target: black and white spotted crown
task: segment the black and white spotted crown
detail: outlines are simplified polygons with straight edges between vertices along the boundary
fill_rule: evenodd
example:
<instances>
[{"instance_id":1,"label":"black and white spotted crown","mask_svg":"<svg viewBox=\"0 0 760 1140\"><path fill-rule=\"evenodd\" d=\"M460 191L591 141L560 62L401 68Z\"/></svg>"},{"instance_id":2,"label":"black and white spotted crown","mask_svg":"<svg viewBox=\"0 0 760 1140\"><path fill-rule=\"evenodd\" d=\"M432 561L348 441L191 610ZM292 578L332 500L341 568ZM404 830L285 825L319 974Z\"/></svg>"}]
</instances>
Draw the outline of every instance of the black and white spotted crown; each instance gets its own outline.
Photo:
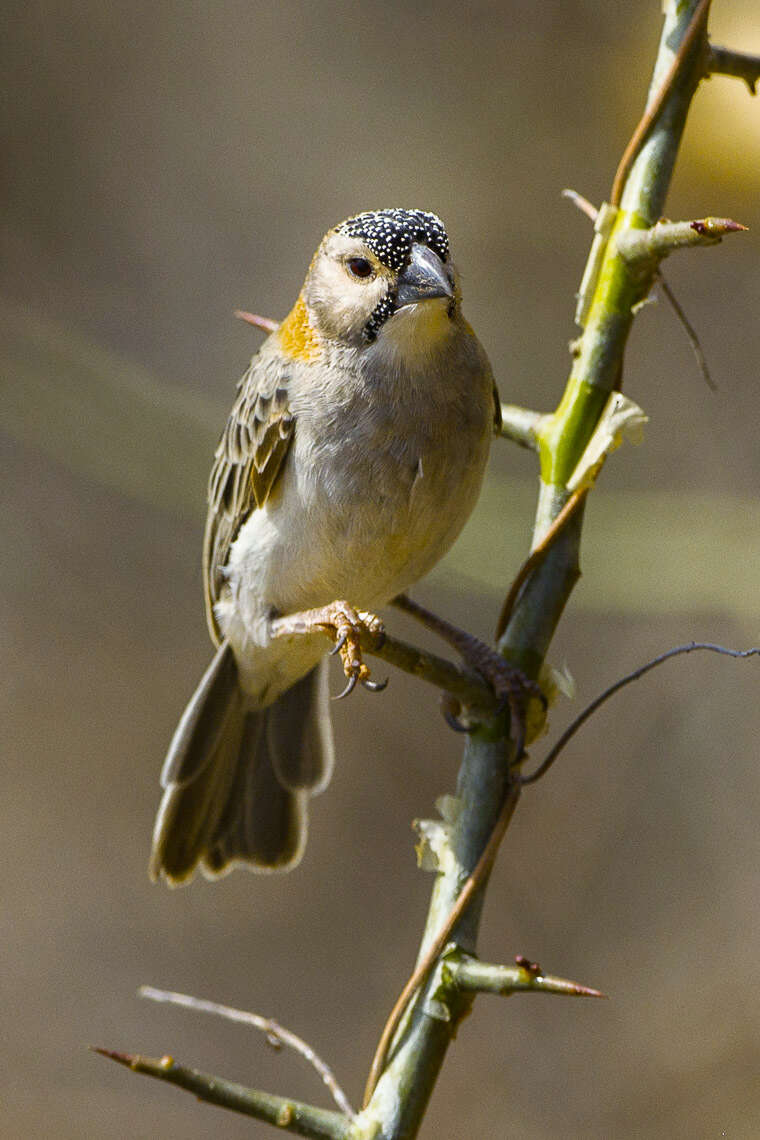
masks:
<instances>
[{"instance_id":1,"label":"black and white spotted crown","mask_svg":"<svg viewBox=\"0 0 760 1140\"><path fill-rule=\"evenodd\" d=\"M386 267L397 273L409 260L413 243L424 243L445 262L449 257L449 243L445 228L440 218L433 213L415 209L408 210L397 208L361 213L346 220L336 228L337 232L360 238Z\"/></svg>"}]
</instances>

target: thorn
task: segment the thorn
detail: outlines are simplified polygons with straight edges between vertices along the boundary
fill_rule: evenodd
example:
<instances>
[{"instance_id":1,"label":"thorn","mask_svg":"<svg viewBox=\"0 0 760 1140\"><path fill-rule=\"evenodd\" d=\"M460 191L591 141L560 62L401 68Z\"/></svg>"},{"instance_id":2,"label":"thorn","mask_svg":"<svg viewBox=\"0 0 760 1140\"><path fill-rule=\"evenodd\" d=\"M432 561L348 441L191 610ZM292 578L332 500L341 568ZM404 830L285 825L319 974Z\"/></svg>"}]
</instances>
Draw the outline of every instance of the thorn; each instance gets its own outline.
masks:
<instances>
[{"instance_id":1,"label":"thorn","mask_svg":"<svg viewBox=\"0 0 760 1140\"><path fill-rule=\"evenodd\" d=\"M593 221L595 221L598 213L597 209L587 199L577 192L568 188L562 190L561 195L572 202L576 207Z\"/></svg>"},{"instance_id":2,"label":"thorn","mask_svg":"<svg viewBox=\"0 0 760 1140\"><path fill-rule=\"evenodd\" d=\"M135 1060L134 1055L126 1053L109 1050L105 1048L91 1045L87 1047L92 1051L98 1054L128 1067L132 1066Z\"/></svg>"},{"instance_id":3,"label":"thorn","mask_svg":"<svg viewBox=\"0 0 760 1140\"><path fill-rule=\"evenodd\" d=\"M578 984L574 984L572 992L573 995L599 998L609 1000L609 995L601 991L585 986Z\"/></svg>"},{"instance_id":4,"label":"thorn","mask_svg":"<svg viewBox=\"0 0 760 1140\"><path fill-rule=\"evenodd\" d=\"M722 234L734 232L746 232L749 228L741 224L730 219L709 217L707 218L694 220L689 223L691 228L701 236L716 237L720 237Z\"/></svg>"},{"instance_id":5,"label":"thorn","mask_svg":"<svg viewBox=\"0 0 760 1140\"><path fill-rule=\"evenodd\" d=\"M253 326L270 333L276 330L280 323L269 318L241 310L235 310L233 314L237 318Z\"/></svg>"},{"instance_id":6,"label":"thorn","mask_svg":"<svg viewBox=\"0 0 760 1140\"><path fill-rule=\"evenodd\" d=\"M606 994L596 989L563 979L544 974L539 964L531 961L523 955L516 955L515 960L516 965L527 972L532 978L541 979L549 991L572 996L582 996L602 998L607 998Z\"/></svg>"}]
</instances>

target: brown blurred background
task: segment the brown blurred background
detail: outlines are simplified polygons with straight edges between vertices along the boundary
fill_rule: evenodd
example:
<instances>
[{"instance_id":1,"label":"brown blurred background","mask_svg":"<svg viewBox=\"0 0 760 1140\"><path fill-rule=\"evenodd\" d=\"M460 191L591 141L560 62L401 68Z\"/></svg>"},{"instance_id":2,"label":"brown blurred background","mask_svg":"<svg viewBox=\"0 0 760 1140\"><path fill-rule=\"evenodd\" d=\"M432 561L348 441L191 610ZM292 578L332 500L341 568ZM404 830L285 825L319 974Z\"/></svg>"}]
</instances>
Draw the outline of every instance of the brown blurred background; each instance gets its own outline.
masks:
<instances>
[{"instance_id":1,"label":"brown blurred background","mask_svg":"<svg viewBox=\"0 0 760 1140\"><path fill-rule=\"evenodd\" d=\"M441 725L434 692L396 673L385 697L361 693L334 708L340 760L330 792L314 803L308 856L291 877L258 878L242 873L173 893L148 883L146 865L162 755L183 705L209 657L200 590L199 557L207 468L238 377L261 337L230 315L236 307L283 316L323 231L351 212L390 205L430 208L444 216L463 275L467 312L489 352L505 399L548 410L564 386L575 293L590 238L589 223L558 195L567 184L600 202L641 107L659 32L660 5L607 0L449 3L126 3L13 3L3 45L2 382L2 984L2 1135L12 1138L268 1137L270 1130L113 1067L85 1051L87 1043L162 1054L259 1086L325 1102L316 1076L242 1027L137 1000L141 982L181 990L276 1016L322 1051L357 1102L380 1025L411 965L431 882L415 865L409 823L454 786L460 742ZM524 952L550 970L605 989L610 1002L482 998L454 1044L422 1134L431 1138L748 1138L760 1136L760 1000L754 983L758 953L758 664L690 656L631 688L592 721L544 783L526 794L491 883L481 954L500 961ZM760 533L758 425L760 104L738 82L714 77L697 95L669 204L671 217L729 214L752 228L719 249L682 253L665 271L700 335L720 392L703 384L682 331L662 301L639 315L629 353L625 389L651 416L643 446L624 448L608 466L588 513L583 576L550 656L575 676L579 698L554 710L552 733L614 677L674 643L705 637L742 647L757 642ZM504 588L526 549L537 473L531 455L497 443L482 505L455 551L416 595L484 636L490 633ZM754 0L714 0L714 40L760 52L760 19Z\"/></svg>"}]
</instances>

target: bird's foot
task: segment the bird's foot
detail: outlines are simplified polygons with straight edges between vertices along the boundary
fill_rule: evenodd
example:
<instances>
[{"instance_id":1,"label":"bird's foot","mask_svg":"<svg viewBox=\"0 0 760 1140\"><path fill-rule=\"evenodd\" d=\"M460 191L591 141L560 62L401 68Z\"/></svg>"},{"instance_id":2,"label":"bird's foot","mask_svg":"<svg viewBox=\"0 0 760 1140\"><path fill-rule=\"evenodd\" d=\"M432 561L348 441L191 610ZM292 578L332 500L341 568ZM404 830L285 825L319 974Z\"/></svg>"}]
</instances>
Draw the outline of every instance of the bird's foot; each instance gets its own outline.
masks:
<instances>
[{"instance_id":1,"label":"bird's foot","mask_svg":"<svg viewBox=\"0 0 760 1140\"><path fill-rule=\"evenodd\" d=\"M271 636L276 637L311 633L320 631L335 639L331 654L339 654L347 681L345 688L335 699L341 699L351 693L358 682L372 692L382 691L387 685L387 680L380 682L371 680L369 667L362 661L361 638L371 636L373 648L379 648L386 637L382 621L374 614L356 610L344 600L337 600L327 605L311 610L273 619L270 628Z\"/></svg>"},{"instance_id":2,"label":"bird's foot","mask_svg":"<svg viewBox=\"0 0 760 1140\"><path fill-rule=\"evenodd\" d=\"M526 717L529 701L535 697L546 710L547 700L539 685L510 663L495 649L474 636L462 630L403 595L399 595L392 602L442 637L456 649L466 664L478 672L491 687L496 698L498 712L509 710L513 736L516 742L516 759L520 759L523 753L526 734ZM442 712L448 724L457 731L473 732L477 724L466 717L462 719L461 703L450 694L445 694L442 703Z\"/></svg>"},{"instance_id":3,"label":"bird's foot","mask_svg":"<svg viewBox=\"0 0 760 1140\"><path fill-rule=\"evenodd\" d=\"M538 684L509 662L496 650L473 636L463 634L458 642L457 648L466 663L479 673L492 689L497 702L497 713L509 710L513 738L516 743L516 762L522 758L525 743L528 705L532 699L538 700L545 712L547 705L547 699ZM461 705L447 693L442 706L442 712L448 724L457 731L472 732L477 725L467 719L461 719Z\"/></svg>"}]
</instances>

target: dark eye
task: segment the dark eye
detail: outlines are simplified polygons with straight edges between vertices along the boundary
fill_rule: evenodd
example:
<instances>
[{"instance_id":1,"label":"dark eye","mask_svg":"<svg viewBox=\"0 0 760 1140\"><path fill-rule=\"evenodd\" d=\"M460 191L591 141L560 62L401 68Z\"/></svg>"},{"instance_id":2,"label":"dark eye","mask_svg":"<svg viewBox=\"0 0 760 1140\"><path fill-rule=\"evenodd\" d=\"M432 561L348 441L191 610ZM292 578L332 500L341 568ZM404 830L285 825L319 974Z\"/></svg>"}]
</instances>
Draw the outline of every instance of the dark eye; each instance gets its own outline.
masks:
<instances>
[{"instance_id":1,"label":"dark eye","mask_svg":"<svg viewBox=\"0 0 760 1140\"><path fill-rule=\"evenodd\" d=\"M360 278L368 278L373 275L374 271L371 262L364 258L359 257L355 257L347 260L346 264L349 271L353 276Z\"/></svg>"}]
</instances>

